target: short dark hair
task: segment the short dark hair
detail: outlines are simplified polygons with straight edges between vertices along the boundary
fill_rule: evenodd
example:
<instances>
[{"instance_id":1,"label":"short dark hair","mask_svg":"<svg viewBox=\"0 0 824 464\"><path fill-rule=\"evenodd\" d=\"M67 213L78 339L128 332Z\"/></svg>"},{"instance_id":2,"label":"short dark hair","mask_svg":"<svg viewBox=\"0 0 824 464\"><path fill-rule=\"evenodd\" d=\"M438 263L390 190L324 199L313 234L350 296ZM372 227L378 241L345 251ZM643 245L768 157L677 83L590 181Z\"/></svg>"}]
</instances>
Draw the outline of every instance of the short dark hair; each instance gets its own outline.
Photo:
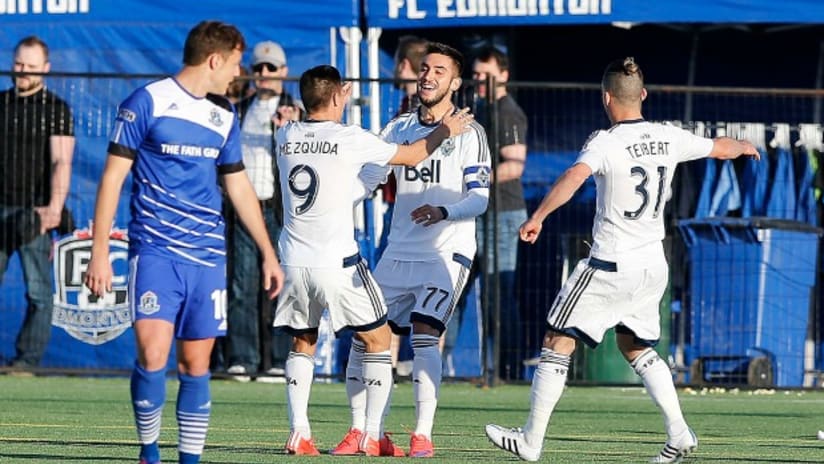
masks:
<instances>
[{"instance_id":1,"label":"short dark hair","mask_svg":"<svg viewBox=\"0 0 824 464\"><path fill-rule=\"evenodd\" d=\"M430 42L427 47L426 51L426 55L433 54L441 54L447 56L452 59L457 68L457 74L459 78L463 72L464 64L464 57L457 49L445 44L437 42Z\"/></svg>"},{"instance_id":2,"label":"short dark hair","mask_svg":"<svg viewBox=\"0 0 824 464\"><path fill-rule=\"evenodd\" d=\"M417 74L420 70L421 64L426 53L429 42L428 40L412 35L406 35L399 38L397 47L394 58L396 65L405 59L409 61L412 69Z\"/></svg>"},{"instance_id":3,"label":"short dark hair","mask_svg":"<svg viewBox=\"0 0 824 464\"><path fill-rule=\"evenodd\" d=\"M509 70L509 60L507 55L502 51L496 47L491 45L488 45L483 47L477 52L476 59L482 62L487 63L494 60L501 71Z\"/></svg>"},{"instance_id":4,"label":"short dark hair","mask_svg":"<svg viewBox=\"0 0 824 464\"><path fill-rule=\"evenodd\" d=\"M306 71L301 75L300 82L300 92L303 103L308 112L312 112L323 108L329 104L332 96L335 92L339 91L342 85L342 79L340 73L334 66L326 65L319 65Z\"/></svg>"},{"instance_id":5,"label":"short dark hair","mask_svg":"<svg viewBox=\"0 0 824 464\"><path fill-rule=\"evenodd\" d=\"M24 38L19 41L16 45L14 49L15 55L21 47L26 47L39 46L42 50L47 63L49 59L49 47L42 39L35 35L31 35Z\"/></svg>"},{"instance_id":6,"label":"short dark hair","mask_svg":"<svg viewBox=\"0 0 824 464\"><path fill-rule=\"evenodd\" d=\"M622 103L628 103L636 101L640 101L641 95L644 85L644 80L642 70L633 57L621 58L609 63L604 72L602 80L602 89L607 92Z\"/></svg>"},{"instance_id":7,"label":"short dark hair","mask_svg":"<svg viewBox=\"0 0 824 464\"><path fill-rule=\"evenodd\" d=\"M189 32L184 47L183 64L193 66L201 64L213 53L229 54L235 50L244 51L246 46L244 38L240 31L233 25L217 21L202 21Z\"/></svg>"}]
</instances>

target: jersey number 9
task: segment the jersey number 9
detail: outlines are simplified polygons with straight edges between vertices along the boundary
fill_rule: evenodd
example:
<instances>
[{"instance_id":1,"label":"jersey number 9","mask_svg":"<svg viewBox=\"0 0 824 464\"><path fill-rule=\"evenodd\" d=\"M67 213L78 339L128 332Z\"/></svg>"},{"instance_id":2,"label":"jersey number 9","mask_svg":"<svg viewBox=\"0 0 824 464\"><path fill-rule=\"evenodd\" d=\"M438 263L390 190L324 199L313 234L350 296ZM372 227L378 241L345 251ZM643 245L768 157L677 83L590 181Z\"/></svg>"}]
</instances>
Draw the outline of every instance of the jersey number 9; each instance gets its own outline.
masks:
<instances>
[{"instance_id":1,"label":"jersey number 9","mask_svg":"<svg viewBox=\"0 0 824 464\"><path fill-rule=\"evenodd\" d=\"M294 209L295 215L300 215L306 213L313 205L317 195L319 184L319 179L316 171L308 165L301 164L296 166L290 171L288 179L289 188L293 195L300 203Z\"/></svg>"}]
</instances>

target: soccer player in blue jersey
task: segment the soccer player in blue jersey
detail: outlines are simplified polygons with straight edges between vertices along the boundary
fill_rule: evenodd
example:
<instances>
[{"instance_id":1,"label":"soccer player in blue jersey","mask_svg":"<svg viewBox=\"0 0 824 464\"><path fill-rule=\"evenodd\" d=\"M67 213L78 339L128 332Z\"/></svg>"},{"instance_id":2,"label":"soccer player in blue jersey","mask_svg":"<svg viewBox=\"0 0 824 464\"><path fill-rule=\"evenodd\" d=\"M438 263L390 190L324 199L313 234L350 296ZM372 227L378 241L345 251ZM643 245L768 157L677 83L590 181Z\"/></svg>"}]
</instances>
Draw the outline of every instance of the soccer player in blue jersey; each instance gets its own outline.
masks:
<instances>
[{"instance_id":1,"label":"soccer player in blue jersey","mask_svg":"<svg viewBox=\"0 0 824 464\"><path fill-rule=\"evenodd\" d=\"M245 44L243 36L233 25L207 20L194 27L186 38L182 70L174 77L163 79L139 88L120 105L108 149L109 153L97 194L92 255L85 284L98 296L111 291L112 279L108 239L122 185L129 171L133 177L129 226L130 248L129 298L137 346L137 360L131 378L131 395L141 450L140 464L160 463L158 443L162 411L165 400L166 368L173 338L177 340L176 349L180 384L177 402L177 419L179 426L179 463L198 463L204 447L210 414L209 365L214 338L226 333L226 259L220 181L246 227L262 253L263 286L272 299L282 288L283 274L268 236L257 199L242 164L236 112L224 95L230 83L237 74Z\"/></svg>"}]
</instances>

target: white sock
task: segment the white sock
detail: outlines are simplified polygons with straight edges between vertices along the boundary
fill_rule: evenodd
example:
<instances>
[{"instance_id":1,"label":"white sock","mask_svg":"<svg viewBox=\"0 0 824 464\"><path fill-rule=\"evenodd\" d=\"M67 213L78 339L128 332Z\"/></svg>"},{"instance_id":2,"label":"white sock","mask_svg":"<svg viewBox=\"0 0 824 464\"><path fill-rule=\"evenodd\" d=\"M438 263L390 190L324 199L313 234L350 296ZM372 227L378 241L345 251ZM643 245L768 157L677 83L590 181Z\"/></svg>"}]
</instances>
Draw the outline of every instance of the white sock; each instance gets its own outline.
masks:
<instances>
[{"instance_id":1,"label":"white sock","mask_svg":"<svg viewBox=\"0 0 824 464\"><path fill-rule=\"evenodd\" d=\"M648 348L631 363L634 370L642 379L645 387L664 417L664 423L669 438L677 437L688 430L682 413L670 369L652 348Z\"/></svg>"},{"instance_id":2,"label":"white sock","mask_svg":"<svg viewBox=\"0 0 824 464\"><path fill-rule=\"evenodd\" d=\"M534 375L531 388L531 404L529 416L523 430L528 445L535 447L542 448L543 442L551 415L564 390L570 361L570 356L557 353L547 348L543 348L540 361Z\"/></svg>"},{"instance_id":3,"label":"white sock","mask_svg":"<svg viewBox=\"0 0 824 464\"><path fill-rule=\"evenodd\" d=\"M363 342L353 338L349 354L349 358L346 370L346 390L350 405L352 420L351 427L362 431L365 430L366 414L366 389L363 382L363 364L365 349Z\"/></svg>"},{"instance_id":4,"label":"white sock","mask_svg":"<svg viewBox=\"0 0 824 464\"><path fill-rule=\"evenodd\" d=\"M308 418L308 404L314 372L314 360L312 356L302 353L290 352L285 365L285 375L287 382L287 400L288 412L291 430L299 432L306 439L311 438L311 430Z\"/></svg>"},{"instance_id":5,"label":"white sock","mask_svg":"<svg viewBox=\"0 0 824 464\"><path fill-rule=\"evenodd\" d=\"M439 338L431 335L413 334L411 340L414 354L412 375L414 395L416 402L416 412L417 422L415 434L422 434L431 440L433 426L442 374L442 362L438 348Z\"/></svg>"},{"instance_id":6,"label":"white sock","mask_svg":"<svg viewBox=\"0 0 824 464\"><path fill-rule=\"evenodd\" d=\"M372 438L376 440L381 439L383 417L393 388L391 353L388 350L376 353L363 353L363 384L365 388L365 432Z\"/></svg>"}]
</instances>

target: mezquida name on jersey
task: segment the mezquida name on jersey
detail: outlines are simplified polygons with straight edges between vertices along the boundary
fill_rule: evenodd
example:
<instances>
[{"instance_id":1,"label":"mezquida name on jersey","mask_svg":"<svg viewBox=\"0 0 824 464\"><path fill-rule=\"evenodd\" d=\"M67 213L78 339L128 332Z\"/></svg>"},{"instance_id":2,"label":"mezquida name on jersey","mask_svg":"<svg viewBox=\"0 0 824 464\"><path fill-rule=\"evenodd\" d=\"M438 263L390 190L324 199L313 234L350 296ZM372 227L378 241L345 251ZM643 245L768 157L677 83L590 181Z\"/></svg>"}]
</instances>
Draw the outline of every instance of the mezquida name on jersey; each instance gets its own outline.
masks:
<instances>
[{"instance_id":1,"label":"mezquida name on jersey","mask_svg":"<svg viewBox=\"0 0 824 464\"><path fill-rule=\"evenodd\" d=\"M282 155L320 154L325 155L338 155L338 143L331 143L327 141L295 141L293 142L286 142L279 146L279 153Z\"/></svg>"}]
</instances>

